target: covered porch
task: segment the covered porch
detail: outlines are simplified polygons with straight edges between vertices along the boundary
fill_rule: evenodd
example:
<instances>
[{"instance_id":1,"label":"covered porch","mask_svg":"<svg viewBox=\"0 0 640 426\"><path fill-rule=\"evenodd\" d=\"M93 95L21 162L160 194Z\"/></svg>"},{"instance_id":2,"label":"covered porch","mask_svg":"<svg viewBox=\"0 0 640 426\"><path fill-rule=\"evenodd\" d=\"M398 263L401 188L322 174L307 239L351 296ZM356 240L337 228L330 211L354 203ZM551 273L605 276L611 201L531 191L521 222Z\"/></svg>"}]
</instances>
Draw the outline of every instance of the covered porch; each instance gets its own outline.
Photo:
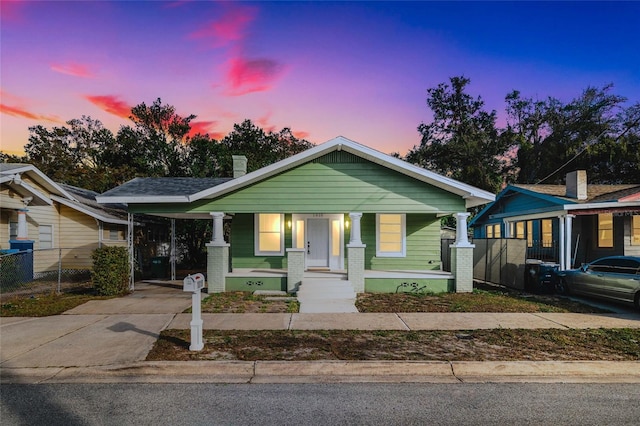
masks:
<instances>
[{"instance_id":1,"label":"covered porch","mask_svg":"<svg viewBox=\"0 0 640 426\"><path fill-rule=\"evenodd\" d=\"M452 273L445 271L400 271L364 270L365 292L396 292L419 293L455 291L455 278ZM287 281L288 271L284 269L263 269L237 268L227 274L225 281L227 291L254 291L258 290L275 291L287 291ZM312 269L304 271L302 281L306 279L348 280L348 274L346 269L340 270L316 270Z\"/></svg>"}]
</instances>

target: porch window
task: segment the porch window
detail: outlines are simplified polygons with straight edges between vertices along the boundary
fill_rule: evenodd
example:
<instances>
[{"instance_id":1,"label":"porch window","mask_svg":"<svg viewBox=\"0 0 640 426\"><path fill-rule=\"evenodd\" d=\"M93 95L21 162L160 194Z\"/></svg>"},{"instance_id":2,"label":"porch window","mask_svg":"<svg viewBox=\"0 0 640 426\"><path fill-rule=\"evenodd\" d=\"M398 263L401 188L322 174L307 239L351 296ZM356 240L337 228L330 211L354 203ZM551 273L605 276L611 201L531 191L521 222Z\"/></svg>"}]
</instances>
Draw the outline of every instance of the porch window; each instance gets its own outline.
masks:
<instances>
[{"instance_id":1,"label":"porch window","mask_svg":"<svg viewBox=\"0 0 640 426\"><path fill-rule=\"evenodd\" d=\"M295 239L295 248L296 248L300 249L305 248L305 242L304 244L305 236L305 221L303 220L296 220L295 223L296 228L295 231L296 238Z\"/></svg>"},{"instance_id":2,"label":"porch window","mask_svg":"<svg viewBox=\"0 0 640 426\"><path fill-rule=\"evenodd\" d=\"M340 256L341 248L341 224L339 220L332 220L332 234L331 245L332 247L331 252L331 256Z\"/></svg>"},{"instance_id":3,"label":"porch window","mask_svg":"<svg viewBox=\"0 0 640 426\"><path fill-rule=\"evenodd\" d=\"M510 225L510 237L513 238L520 239L524 239L525 237L525 223L520 221L521 222L511 222Z\"/></svg>"},{"instance_id":4,"label":"porch window","mask_svg":"<svg viewBox=\"0 0 640 426\"><path fill-rule=\"evenodd\" d=\"M613 248L613 215L610 213L598 214L598 248Z\"/></svg>"},{"instance_id":5,"label":"porch window","mask_svg":"<svg viewBox=\"0 0 640 426\"><path fill-rule=\"evenodd\" d=\"M280 256L284 255L284 214L255 214L255 255Z\"/></svg>"},{"instance_id":6,"label":"porch window","mask_svg":"<svg viewBox=\"0 0 640 426\"><path fill-rule=\"evenodd\" d=\"M113 240L111 241L118 240L123 240L122 235L120 231L117 227L110 227L109 230L109 240Z\"/></svg>"},{"instance_id":7,"label":"porch window","mask_svg":"<svg viewBox=\"0 0 640 426\"><path fill-rule=\"evenodd\" d=\"M631 232L631 245L640 245L640 215L633 215L632 217Z\"/></svg>"},{"instance_id":8,"label":"porch window","mask_svg":"<svg viewBox=\"0 0 640 426\"><path fill-rule=\"evenodd\" d=\"M497 238L497 239L501 238L501 228L500 224L495 224L491 225L487 225L486 230L486 238L490 239Z\"/></svg>"},{"instance_id":9,"label":"porch window","mask_svg":"<svg viewBox=\"0 0 640 426\"><path fill-rule=\"evenodd\" d=\"M543 219L541 222L541 226L542 246L545 247L553 247L553 230L552 219Z\"/></svg>"},{"instance_id":10,"label":"porch window","mask_svg":"<svg viewBox=\"0 0 640 426\"><path fill-rule=\"evenodd\" d=\"M49 249L53 248L53 225L39 225L39 249Z\"/></svg>"},{"instance_id":11,"label":"porch window","mask_svg":"<svg viewBox=\"0 0 640 426\"><path fill-rule=\"evenodd\" d=\"M527 247L533 247L533 221L528 221L526 222L527 232Z\"/></svg>"},{"instance_id":12,"label":"porch window","mask_svg":"<svg viewBox=\"0 0 640 426\"><path fill-rule=\"evenodd\" d=\"M376 227L377 231L376 240L376 255L379 257L405 257L406 253L406 239L405 218L405 214L376 214Z\"/></svg>"}]
</instances>

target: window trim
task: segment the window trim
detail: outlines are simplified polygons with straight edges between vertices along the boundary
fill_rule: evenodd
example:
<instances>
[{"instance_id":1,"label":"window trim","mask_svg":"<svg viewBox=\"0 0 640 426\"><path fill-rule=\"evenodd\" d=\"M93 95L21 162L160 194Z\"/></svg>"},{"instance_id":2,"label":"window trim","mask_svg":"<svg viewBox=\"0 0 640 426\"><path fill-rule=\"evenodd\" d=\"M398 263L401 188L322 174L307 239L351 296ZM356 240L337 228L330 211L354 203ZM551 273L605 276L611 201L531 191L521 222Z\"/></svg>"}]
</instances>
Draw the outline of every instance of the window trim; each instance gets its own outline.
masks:
<instances>
[{"instance_id":1,"label":"window trim","mask_svg":"<svg viewBox=\"0 0 640 426\"><path fill-rule=\"evenodd\" d=\"M285 218L283 213L254 213L254 256L284 256L285 234ZM280 216L280 250L276 252L277 251L260 251L260 214L272 214Z\"/></svg>"},{"instance_id":2,"label":"window trim","mask_svg":"<svg viewBox=\"0 0 640 426\"><path fill-rule=\"evenodd\" d=\"M402 213L376 213L376 257L391 258L402 258L406 257L406 214ZM380 249L380 215L393 215L400 216L401 222L401 231L400 229L401 237L401 251L397 252L382 252Z\"/></svg>"}]
</instances>

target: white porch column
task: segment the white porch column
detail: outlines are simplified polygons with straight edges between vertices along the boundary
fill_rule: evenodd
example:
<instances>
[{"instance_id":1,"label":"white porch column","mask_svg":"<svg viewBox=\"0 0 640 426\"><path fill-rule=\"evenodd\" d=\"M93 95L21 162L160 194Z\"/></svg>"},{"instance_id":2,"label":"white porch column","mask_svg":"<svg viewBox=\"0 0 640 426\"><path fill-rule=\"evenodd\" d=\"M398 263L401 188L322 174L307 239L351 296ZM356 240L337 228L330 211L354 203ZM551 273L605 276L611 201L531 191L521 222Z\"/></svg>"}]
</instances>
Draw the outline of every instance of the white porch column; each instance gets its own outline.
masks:
<instances>
[{"instance_id":1,"label":"white porch column","mask_svg":"<svg viewBox=\"0 0 640 426\"><path fill-rule=\"evenodd\" d=\"M564 256L565 260L564 270L570 269L573 267L572 256L572 223L574 215L567 214L565 217L566 224L565 225L566 240L565 241L565 249L566 251Z\"/></svg>"},{"instance_id":2,"label":"white porch column","mask_svg":"<svg viewBox=\"0 0 640 426\"><path fill-rule=\"evenodd\" d=\"M207 277L208 293L225 292L225 282L228 269L229 251L229 246L224 239L223 226L224 212L211 212L213 219L213 230L212 241L206 245L208 253L207 262Z\"/></svg>"},{"instance_id":3,"label":"white porch column","mask_svg":"<svg viewBox=\"0 0 640 426\"><path fill-rule=\"evenodd\" d=\"M26 215L29 209L20 209L17 211L18 217L17 231L17 235L16 240L28 240L28 229Z\"/></svg>"},{"instance_id":4,"label":"white porch column","mask_svg":"<svg viewBox=\"0 0 640 426\"><path fill-rule=\"evenodd\" d=\"M451 271L454 275L456 292L473 292L473 250L475 246L469 242L467 234L467 219L470 214L466 212L456 213L457 226L456 229L456 241L450 246L451 256Z\"/></svg>"},{"instance_id":5,"label":"white porch column","mask_svg":"<svg viewBox=\"0 0 640 426\"><path fill-rule=\"evenodd\" d=\"M351 228L350 239L349 244L355 244L362 245L361 236L361 225L360 220L361 222L362 213L352 212L349 215L351 223Z\"/></svg>"},{"instance_id":6,"label":"white porch column","mask_svg":"<svg viewBox=\"0 0 640 426\"><path fill-rule=\"evenodd\" d=\"M363 213L355 212L351 212L349 215L351 222L351 228L350 241L347 245L348 255L348 268L347 273L348 279L352 285L356 293L362 293L365 291L364 260L366 245L362 243L361 236L361 227L360 221Z\"/></svg>"},{"instance_id":7,"label":"white porch column","mask_svg":"<svg viewBox=\"0 0 640 426\"><path fill-rule=\"evenodd\" d=\"M510 238L512 237L511 232L511 228L510 223L507 219L503 220L504 228L505 230L503 238Z\"/></svg>"},{"instance_id":8,"label":"white porch column","mask_svg":"<svg viewBox=\"0 0 640 426\"><path fill-rule=\"evenodd\" d=\"M210 213L213 218L213 228L212 243L220 243L224 244L225 243L223 231L223 226L224 212L212 212Z\"/></svg>"},{"instance_id":9,"label":"white porch column","mask_svg":"<svg viewBox=\"0 0 640 426\"><path fill-rule=\"evenodd\" d=\"M456 213L456 220L457 224L456 229L456 239L453 245L457 247L464 247L468 246L475 247L475 246L469 243L468 236L468 232L467 219L471 213L465 212L463 213Z\"/></svg>"}]
</instances>

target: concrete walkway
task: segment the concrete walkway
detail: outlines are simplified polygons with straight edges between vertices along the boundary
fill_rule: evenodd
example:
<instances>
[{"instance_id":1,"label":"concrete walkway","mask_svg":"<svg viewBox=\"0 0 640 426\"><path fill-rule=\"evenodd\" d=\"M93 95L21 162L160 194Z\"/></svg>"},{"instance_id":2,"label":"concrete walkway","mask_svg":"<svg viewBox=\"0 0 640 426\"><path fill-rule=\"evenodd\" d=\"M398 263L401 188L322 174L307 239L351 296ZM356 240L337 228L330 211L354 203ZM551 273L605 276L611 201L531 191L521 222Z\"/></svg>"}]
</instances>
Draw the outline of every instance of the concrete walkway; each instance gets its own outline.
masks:
<instances>
[{"instance_id":1,"label":"concrete walkway","mask_svg":"<svg viewBox=\"0 0 640 426\"><path fill-rule=\"evenodd\" d=\"M136 284L136 293L126 297L101 301L92 301L68 311L63 315L41 318L0 318L0 379L2 383L85 382L304 382L331 381L358 382L368 381L403 382L519 381L571 382L595 381L640 383L640 362L399 362L395 361L261 362L217 361L189 362L145 362L145 358L161 331L168 328L190 329L191 314L181 314L191 303L191 294L182 292L178 287ZM303 314L266 314L203 314L204 329L283 330L338 329L373 330L460 330L506 328L640 328L640 313L610 314L566 314L544 313L528 314L494 313Z\"/></svg>"}]
</instances>

